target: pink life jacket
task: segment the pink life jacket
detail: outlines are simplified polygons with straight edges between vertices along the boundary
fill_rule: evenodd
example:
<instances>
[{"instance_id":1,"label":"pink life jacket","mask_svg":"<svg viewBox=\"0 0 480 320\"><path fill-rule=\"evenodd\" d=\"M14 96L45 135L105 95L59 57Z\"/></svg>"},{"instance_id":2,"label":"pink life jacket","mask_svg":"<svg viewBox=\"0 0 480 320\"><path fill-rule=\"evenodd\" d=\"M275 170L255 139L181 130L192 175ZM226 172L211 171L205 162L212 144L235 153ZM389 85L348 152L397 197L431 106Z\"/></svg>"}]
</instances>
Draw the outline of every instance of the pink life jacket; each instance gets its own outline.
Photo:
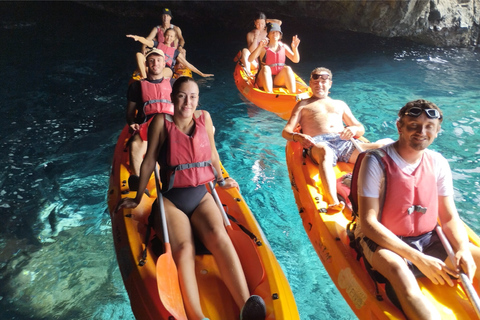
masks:
<instances>
[{"instance_id":1,"label":"pink life jacket","mask_svg":"<svg viewBox=\"0 0 480 320\"><path fill-rule=\"evenodd\" d=\"M350 198L354 211L358 213L358 173L366 152L372 152L384 169L385 177L385 197L383 206L380 210L379 219L382 224L398 236L418 236L431 231L436 227L438 214L438 197L437 184L432 157L429 153L425 152L419 165L412 174L407 174L402 171L385 151L381 149L377 149L361 153L358 158L353 171Z\"/></svg>"},{"instance_id":2,"label":"pink life jacket","mask_svg":"<svg viewBox=\"0 0 480 320\"><path fill-rule=\"evenodd\" d=\"M272 71L272 75L276 75L282 70L285 65L285 48L283 44L279 44L279 49L276 53L271 49L268 47L266 47L265 61L265 65L266 65L270 67Z\"/></svg>"},{"instance_id":3,"label":"pink life jacket","mask_svg":"<svg viewBox=\"0 0 480 320\"><path fill-rule=\"evenodd\" d=\"M174 107L170 97L172 89L170 83L169 78L164 78L162 82L157 83L153 83L149 81L145 80L140 81L141 85L142 95L142 99L144 103L143 110L144 114L147 116L159 113L173 114Z\"/></svg>"},{"instance_id":4,"label":"pink life jacket","mask_svg":"<svg viewBox=\"0 0 480 320\"><path fill-rule=\"evenodd\" d=\"M380 222L398 236L418 236L431 231L436 227L438 214L438 197L437 184L432 156L425 151L419 165L411 175L403 172L388 155L382 158L385 165L386 173L386 182L390 181L394 183L390 188L386 188L385 200L382 214Z\"/></svg>"},{"instance_id":5,"label":"pink life jacket","mask_svg":"<svg viewBox=\"0 0 480 320\"><path fill-rule=\"evenodd\" d=\"M162 30L160 25L158 26L157 27L157 40L159 44L163 44L165 40L164 37L164 32L169 29L173 29L174 27L174 25L172 24L170 24L170 28L169 28L164 31ZM171 47L175 47L175 43L173 42L172 41Z\"/></svg>"},{"instance_id":6,"label":"pink life jacket","mask_svg":"<svg viewBox=\"0 0 480 320\"><path fill-rule=\"evenodd\" d=\"M197 118L193 118L195 122L195 127L193 135L189 136L179 130L173 121L173 117L168 115L164 115L167 137L165 141L166 148L161 151L160 159L162 174L162 178L165 177L167 181L162 181L164 184L163 193L172 188L179 188L194 187L205 184L214 180L215 176L214 170L211 161L211 156L212 152L209 138L205 126L205 121L204 112Z\"/></svg>"},{"instance_id":7,"label":"pink life jacket","mask_svg":"<svg viewBox=\"0 0 480 320\"><path fill-rule=\"evenodd\" d=\"M165 62L168 67L173 70L176 60L174 59L176 50L174 47L169 47L163 43L159 43L158 46L158 48L164 52L165 56Z\"/></svg>"}]
</instances>

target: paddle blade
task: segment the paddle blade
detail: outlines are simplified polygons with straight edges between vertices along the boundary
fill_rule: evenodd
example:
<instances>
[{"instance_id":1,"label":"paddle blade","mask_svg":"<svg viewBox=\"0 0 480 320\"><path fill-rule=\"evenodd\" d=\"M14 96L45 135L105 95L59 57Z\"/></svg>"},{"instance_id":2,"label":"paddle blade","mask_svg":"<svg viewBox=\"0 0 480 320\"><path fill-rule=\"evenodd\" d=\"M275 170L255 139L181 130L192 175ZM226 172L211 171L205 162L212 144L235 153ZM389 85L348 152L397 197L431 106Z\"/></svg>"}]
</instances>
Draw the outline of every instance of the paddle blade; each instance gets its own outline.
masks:
<instances>
[{"instance_id":1,"label":"paddle blade","mask_svg":"<svg viewBox=\"0 0 480 320\"><path fill-rule=\"evenodd\" d=\"M227 227L227 232L235 248L241 262L250 292L253 292L256 287L264 280L265 275L264 268L255 244L249 236L242 231L233 229L231 225Z\"/></svg>"},{"instance_id":2,"label":"paddle blade","mask_svg":"<svg viewBox=\"0 0 480 320\"><path fill-rule=\"evenodd\" d=\"M183 300L179 285L177 269L171 253L170 243L165 243L165 248L166 252L159 257L156 264L157 285L160 298L162 303L167 311L170 312L173 317L178 320L187 320L183 303Z\"/></svg>"}]
</instances>

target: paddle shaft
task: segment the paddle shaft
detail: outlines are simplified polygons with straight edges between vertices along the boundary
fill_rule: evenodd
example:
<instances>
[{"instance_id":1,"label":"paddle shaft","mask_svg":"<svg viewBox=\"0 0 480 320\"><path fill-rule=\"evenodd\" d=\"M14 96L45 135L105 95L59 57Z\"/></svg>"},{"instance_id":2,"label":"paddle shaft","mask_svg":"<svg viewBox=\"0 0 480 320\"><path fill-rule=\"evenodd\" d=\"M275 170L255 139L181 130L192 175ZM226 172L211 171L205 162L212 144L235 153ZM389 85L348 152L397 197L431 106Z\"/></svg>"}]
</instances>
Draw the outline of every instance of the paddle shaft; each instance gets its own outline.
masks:
<instances>
[{"instance_id":1,"label":"paddle shaft","mask_svg":"<svg viewBox=\"0 0 480 320\"><path fill-rule=\"evenodd\" d=\"M165 248L165 253L164 253L158 257L156 265L156 272L158 292L161 300L166 310L177 320L188 320L185 312L181 290L179 285L177 268L173 258L169 241L168 230L164 205L163 198L160 186L160 181L157 163L155 163L154 171L158 206L162 224L163 236Z\"/></svg>"},{"instance_id":2,"label":"paddle shaft","mask_svg":"<svg viewBox=\"0 0 480 320\"><path fill-rule=\"evenodd\" d=\"M227 215L219 198L218 194L215 189L213 182L209 182L209 184L211 191L213 197L222 214L223 220L224 218L224 223L227 227L230 226L230 222Z\"/></svg>"},{"instance_id":3,"label":"paddle shaft","mask_svg":"<svg viewBox=\"0 0 480 320\"><path fill-rule=\"evenodd\" d=\"M164 242L169 244L169 240L168 231L166 219L164 206L162 193L161 192L160 185L159 181L160 181L157 163L155 163L154 174L155 172L155 181L157 192L157 199L160 211L161 220L163 231Z\"/></svg>"},{"instance_id":4,"label":"paddle shaft","mask_svg":"<svg viewBox=\"0 0 480 320\"><path fill-rule=\"evenodd\" d=\"M353 144L355 147L360 153L364 151L362 147L361 149L360 143L359 145L358 141L353 138L350 139L350 140Z\"/></svg>"},{"instance_id":5,"label":"paddle shaft","mask_svg":"<svg viewBox=\"0 0 480 320\"><path fill-rule=\"evenodd\" d=\"M478 318L480 319L480 300L478 295L471 283L468 277L464 272L460 272L460 278L465 290L468 297L471 303L474 308ZM455 266L456 262L455 259L455 255L451 246L442 230L440 226L437 226L436 229L438 235L448 255L451 262Z\"/></svg>"}]
</instances>

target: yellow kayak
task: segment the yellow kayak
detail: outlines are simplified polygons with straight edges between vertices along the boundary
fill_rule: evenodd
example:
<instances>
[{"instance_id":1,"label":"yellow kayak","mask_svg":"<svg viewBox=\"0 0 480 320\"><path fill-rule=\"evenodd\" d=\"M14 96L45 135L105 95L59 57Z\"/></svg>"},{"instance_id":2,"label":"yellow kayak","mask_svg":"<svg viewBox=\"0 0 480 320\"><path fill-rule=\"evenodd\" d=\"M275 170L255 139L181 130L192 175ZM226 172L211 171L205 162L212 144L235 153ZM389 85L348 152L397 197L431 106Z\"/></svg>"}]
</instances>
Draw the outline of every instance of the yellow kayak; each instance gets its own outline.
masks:
<instances>
[{"instance_id":1,"label":"yellow kayak","mask_svg":"<svg viewBox=\"0 0 480 320\"><path fill-rule=\"evenodd\" d=\"M286 146L286 159L293 192L305 230L327 272L346 301L359 319L405 319L403 313L392 304L386 295L384 285L379 285L382 302L377 298L374 282L367 272L362 262L356 259L357 253L350 247L346 229L347 225L351 220L351 213L346 208L343 212L331 214L322 211L327 205L323 198L324 191L319 177L318 166L312 162L308 156L304 157L301 144L289 141ZM437 308L443 319L477 319L475 311L462 288L460 281L453 288L434 284L426 277L418 279L421 289ZM353 171L353 164L339 163L334 167L337 179ZM480 238L466 225L471 242L480 247ZM474 289L479 292L479 280L474 278Z\"/></svg>"},{"instance_id":2,"label":"yellow kayak","mask_svg":"<svg viewBox=\"0 0 480 320\"><path fill-rule=\"evenodd\" d=\"M237 87L241 94L249 101L258 107L276 114L283 119L288 120L290 117L292 111L298 101L309 98L312 94L311 90L308 86L299 76L295 74L297 87L297 93L292 94L285 88L275 87L272 94L258 88L255 84L255 76L249 77L240 63L237 62L234 73L234 79ZM255 74L256 70L251 70Z\"/></svg>"},{"instance_id":3,"label":"yellow kayak","mask_svg":"<svg viewBox=\"0 0 480 320\"><path fill-rule=\"evenodd\" d=\"M156 260L163 252L163 246L152 230L152 235L147 247L146 258L143 257L148 219L153 201L156 199L156 188L153 174L147 186L150 195L144 194L139 206L134 209L126 209L114 212L116 204L123 197L135 198L136 192L130 190L127 182L129 177L128 150L125 145L130 136L127 125L121 133L115 149L110 179L110 185L108 193L108 205L112 222L112 231L117 258L125 286L130 298L131 307L136 318L144 320L149 319L183 319L182 316L173 317L162 302L164 297L160 297L157 282ZM259 295L264 299L267 309L267 319L288 320L300 319L295 301L289 284L259 225L236 187L226 190L218 187L217 191L226 211L254 235L255 242L236 223L230 222L235 232L241 235L242 241L237 249L244 269L251 294ZM240 311L221 278L213 256L207 253L196 254L196 272L203 311L212 320L238 320ZM176 301L179 308L183 309L183 301ZM178 277L172 275L171 280L178 283ZM222 166L224 178L229 176ZM185 314L183 310L176 310L180 314Z\"/></svg>"}]
</instances>

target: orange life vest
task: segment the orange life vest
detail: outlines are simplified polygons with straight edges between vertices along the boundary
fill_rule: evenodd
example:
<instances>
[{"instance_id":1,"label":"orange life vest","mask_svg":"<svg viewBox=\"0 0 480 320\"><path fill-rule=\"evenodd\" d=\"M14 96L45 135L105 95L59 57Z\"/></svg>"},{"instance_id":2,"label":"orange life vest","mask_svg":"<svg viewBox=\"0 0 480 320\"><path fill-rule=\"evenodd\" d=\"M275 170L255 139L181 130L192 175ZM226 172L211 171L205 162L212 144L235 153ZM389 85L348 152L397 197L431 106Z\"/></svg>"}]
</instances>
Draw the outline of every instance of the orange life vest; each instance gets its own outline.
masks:
<instances>
[{"instance_id":1,"label":"orange life vest","mask_svg":"<svg viewBox=\"0 0 480 320\"><path fill-rule=\"evenodd\" d=\"M164 115L167 136L165 142L166 147L161 150L159 157L159 162L161 163L163 190L165 192L172 188L179 188L194 187L205 184L214 180L215 176L213 167L211 163L211 148L210 141L205 126L205 121L204 112L197 118L193 118L195 122L195 128L192 136L189 136L182 132L176 127L172 116Z\"/></svg>"}]
</instances>

